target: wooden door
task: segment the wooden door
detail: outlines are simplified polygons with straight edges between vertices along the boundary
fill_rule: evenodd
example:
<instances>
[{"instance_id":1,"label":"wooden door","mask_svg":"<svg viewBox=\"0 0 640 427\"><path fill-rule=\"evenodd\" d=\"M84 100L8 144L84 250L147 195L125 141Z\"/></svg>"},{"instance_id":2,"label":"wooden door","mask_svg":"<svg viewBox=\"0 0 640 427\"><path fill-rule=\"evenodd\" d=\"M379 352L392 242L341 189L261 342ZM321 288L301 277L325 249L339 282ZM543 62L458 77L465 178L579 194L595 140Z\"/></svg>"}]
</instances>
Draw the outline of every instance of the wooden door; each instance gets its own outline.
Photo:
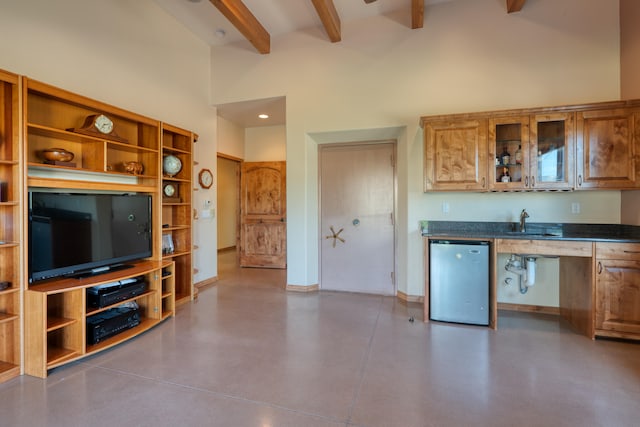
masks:
<instances>
[{"instance_id":1,"label":"wooden door","mask_svg":"<svg viewBox=\"0 0 640 427\"><path fill-rule=\"evenodd\" d=\"M242 164L241 177L241 189L240 252L240 267L286 268L286 162L246 162Z\"/></svg>"},{"instance_id":2,"label":"wooden door","mask_svg":"<svg viewBox=\"0 0 640 427\"><path fill-rule=\"evenodd\" d=\"M597 263L596 276L596 319L595 326L596 330L605 331L605 335L622 336L630 334L640 334L640 261L616 260L599 259Z\"/></svg>"},{"instance_id":3,"label":"wooden door","mask_svg":"<svg viewBox=\"0 0 640 427\"><path fill-rule=\"evenodd\" d=\"M395 243L394 220L395 178L394 151L396 146L392 143L375 144L355 144L340 146L323 146L320 151L320 234L320 287L324 290L334 290L389 295L395 295Z\"/></svg>"},{"instance_id":4,"label":"wooden door","mask_svg":"<svg viewBox=\"0 0 640 427\"><path fill-rule=\"evenodd\" d=\"M425 127L425 180L424 191L440 190L444 191L467 190L486 190L488 185L487 178L487 120L483 119L476 120L461 120L434 122L426 122Z\"/></svg>"},{"instance_id":5,"label":"wooden door","mask_svg":"<svg viewBox=\"0 0 640 427\"><path fill-rule=\"evenodd\" d=\"M633 188L637 186L635 162L636 146L639 142L635 135L635 124L640 121L640 115L627 109L606 110L579 112L577 119L577 188Z\"/></svg>"}]
</instances>

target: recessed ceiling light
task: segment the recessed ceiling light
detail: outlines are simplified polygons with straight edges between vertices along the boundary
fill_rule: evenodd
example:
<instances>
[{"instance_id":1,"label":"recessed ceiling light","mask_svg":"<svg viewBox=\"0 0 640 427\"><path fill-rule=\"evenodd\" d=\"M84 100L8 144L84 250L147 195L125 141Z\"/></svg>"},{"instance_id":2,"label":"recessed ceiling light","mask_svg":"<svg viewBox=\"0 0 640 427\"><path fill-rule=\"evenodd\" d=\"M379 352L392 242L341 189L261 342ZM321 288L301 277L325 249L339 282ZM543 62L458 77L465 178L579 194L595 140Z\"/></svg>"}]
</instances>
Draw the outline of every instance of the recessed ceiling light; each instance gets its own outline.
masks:
<instances>
[{"instance_id":1,"label":"recessed ceiling light","mask_svg":"<svg viewBox=\"0 0 640 427\"><path fill-rule=\"evenodd\" d=\"M262 113L264 114L260 114L257 116L261 119L265 119L269 118L269 115L267 114Z\"/></svg>"}]
</instances>

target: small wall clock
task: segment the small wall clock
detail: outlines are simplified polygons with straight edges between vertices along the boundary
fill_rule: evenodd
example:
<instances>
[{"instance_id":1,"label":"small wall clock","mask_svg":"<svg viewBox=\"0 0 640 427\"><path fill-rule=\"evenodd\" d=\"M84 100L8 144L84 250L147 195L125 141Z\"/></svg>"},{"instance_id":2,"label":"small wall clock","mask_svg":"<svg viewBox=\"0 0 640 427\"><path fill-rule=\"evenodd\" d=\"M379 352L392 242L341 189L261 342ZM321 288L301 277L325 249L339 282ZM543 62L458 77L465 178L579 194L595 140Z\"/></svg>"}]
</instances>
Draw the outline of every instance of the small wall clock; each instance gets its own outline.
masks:
<instances>
[{"instance_id":1,"label":"small wall clock","mask_svg":"<svg viewBox=\"0 0 640 427\"><path fill-rule=\"evenodd\" d=\"M198 178L200 186L205 189L208 189L212 186L213 182L213 174L212 174L211 170L204 168L199 173Z\"/></svg>"}]
</instances>

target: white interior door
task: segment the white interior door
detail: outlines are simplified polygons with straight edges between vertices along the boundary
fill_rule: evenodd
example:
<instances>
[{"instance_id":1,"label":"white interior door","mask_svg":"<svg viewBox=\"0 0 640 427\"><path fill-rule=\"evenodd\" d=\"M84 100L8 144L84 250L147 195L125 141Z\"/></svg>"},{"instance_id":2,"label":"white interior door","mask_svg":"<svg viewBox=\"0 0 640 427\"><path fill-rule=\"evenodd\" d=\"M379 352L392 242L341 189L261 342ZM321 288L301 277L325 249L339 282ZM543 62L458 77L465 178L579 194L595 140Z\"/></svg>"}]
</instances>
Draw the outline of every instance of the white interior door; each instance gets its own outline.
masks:
<instances>
[{"instance_id":1,"label":"white interior door","mask_svg":"<svg viewBox=\"0 0 640 427\"><path fill-rule=\"evenodd\" d=\"M359 144L320 147L320 157L321 255L320 287L325 290L334 290L391 295L395 294L394 272L395 268L394 202L395 196L395 162L394 157L395 145L391 143Z\"/></svg>"}]
</instances>

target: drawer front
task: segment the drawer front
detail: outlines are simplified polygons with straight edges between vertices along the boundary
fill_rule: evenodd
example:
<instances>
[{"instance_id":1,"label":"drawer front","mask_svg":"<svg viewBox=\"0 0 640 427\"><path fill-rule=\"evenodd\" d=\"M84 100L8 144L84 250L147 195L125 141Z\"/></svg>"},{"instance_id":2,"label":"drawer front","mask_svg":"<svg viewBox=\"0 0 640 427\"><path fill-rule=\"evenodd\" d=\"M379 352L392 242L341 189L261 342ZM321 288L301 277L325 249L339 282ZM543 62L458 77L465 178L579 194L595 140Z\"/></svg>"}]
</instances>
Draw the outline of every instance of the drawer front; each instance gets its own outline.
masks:
<instances>
[{"instance_id":1,"label":"drawer front","mask_svg":"<svg viewBox=\"0 0 640 427\"><path fill-rule=\"evenodd\" d=\"M538 240L516 239L496 239L495 243L498 253L509 253L539 255L568 256L585 257L592 257L592 242L566 241Z\"/></svg>"},{"instance_id":2,"label":"drawer front","mask_svg":"<svg viewBox=\"0 0 640 427\"><path fill-rule=\"evenodd\" d=\"M640 243L612 243L596 242L596 258L601 259L633 260L640 260Z\"/></svg>"}]
</instances>

